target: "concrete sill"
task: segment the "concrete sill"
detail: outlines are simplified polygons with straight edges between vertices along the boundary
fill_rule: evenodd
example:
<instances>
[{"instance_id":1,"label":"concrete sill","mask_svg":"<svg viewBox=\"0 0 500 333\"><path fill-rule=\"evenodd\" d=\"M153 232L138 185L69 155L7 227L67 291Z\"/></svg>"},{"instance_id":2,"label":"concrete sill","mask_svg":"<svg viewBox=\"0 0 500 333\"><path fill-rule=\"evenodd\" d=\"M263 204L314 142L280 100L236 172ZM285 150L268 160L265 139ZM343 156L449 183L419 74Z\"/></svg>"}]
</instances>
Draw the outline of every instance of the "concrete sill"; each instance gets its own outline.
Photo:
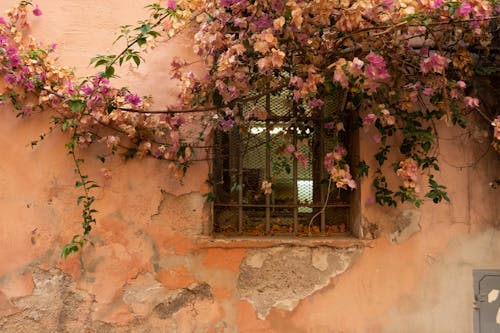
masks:
<instances>
[{"instance_id":1,"label":"concrete sill","mask_svg":"<svg viewBox=\"0 0 500 333\"><path fill-rule=\"evenodd\" d=\"M320 237L295 237L277 236L255 237L244 236L238 237L226 237L218 236L214 237L208 236L199 236L196 241L196 244L201 248L265 248L274 247L279 245L292 246L299 246L312 247L325 246L335 248L347 248L356 247L360 248L368 246L373 241L369 240L363 240L348 236Z\"/></svg>"}]
</instances>

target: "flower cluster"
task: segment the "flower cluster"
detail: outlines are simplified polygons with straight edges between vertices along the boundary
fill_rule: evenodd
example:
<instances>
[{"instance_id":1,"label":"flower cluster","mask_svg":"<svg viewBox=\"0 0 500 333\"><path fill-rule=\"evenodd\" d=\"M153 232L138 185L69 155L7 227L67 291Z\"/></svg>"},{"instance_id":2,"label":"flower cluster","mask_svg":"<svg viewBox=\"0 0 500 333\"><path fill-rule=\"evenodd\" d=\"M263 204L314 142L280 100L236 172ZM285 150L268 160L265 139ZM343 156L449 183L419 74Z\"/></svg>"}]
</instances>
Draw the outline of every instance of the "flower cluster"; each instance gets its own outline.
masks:
<instances>
[{"instance_id":1,"label":"flower cluster","mask_svg":"<svg viewBox=\"0 0 500 333\"><path fill-rule=\"evenodd\" d=\"M411 158L407 158L399 163L399 167L396 172L397 175L403 179L404 183L404 187L409 189L413 189L417 192L419 191L418 184L417 186L418 180L419 167L417 161Z\"/></svg>"},{"instance_id":2,"label":"flower cluster","mask_svg":"<svg viewBox=\"0 0 500 333\"><path fill-rule=\"evenodd\" d=\"M349 165L346 163L345 158L347 154L347 150L341 146L336 146L333 151L325 155L324 161L323 161L325 169L328 171L331 180L337 188L342 189L356 189L357 185L355 181L352 178Z\"/></svg>"},{"instance_id":3,"label":"flower cluster","mask_svg":"<svg viewBox=\"0 0 500 333\"><path fill-rule=\"evenodd\" d=\"M57 46L42 46L25 34L28 14L43 15L40 8L25 0L7 12L5 18L0 18L0 43L1 101L9 100L22 117L48 108L54 111L53 125L71 133L69 149L84 148L95 143L104 145L112 154L119 150L128 157L149 155L170 161L168 169L176 176L182 176L198 151L197 145L210 137L210 132L249 129L248 122L281 118L263 107L263 99L272 94L287 95L289 100L282 129L273 137L283 143L284 153L294 157L303 167L307 167L310 158L299 151L296 139L307 141L315 130L298 132L302 128L314 128L317 124L310 119L322 119L324 127L337 141L346 124L354 124L353 118L361 115L365 133L370 132L379 149L375 155L380 173L391 149L398 149L404 160L396 163L396 174L403 178L405 188L417 189L418 169L437 169L434 146L438 135L430 122L445 121L463 126L467 115L481 106L472 88L465 83L471 79L474 58L470 50L489 45L493 36L487 32L489 23L500 10L492 0L376 0L372 1L224 0L169 0L150 5L151 17L138 23L137 27L124 26L119 37L126 41L125 49L120 54L96 57L91 61L103 71L79 81L70 68L57 65L51 56ZM196 25L194 51L206 65L206 72L194 72L187 61L175 58L171 65L172 78L179 82L179 98L176 110L150 111L152 99L112 85L116 67L127 61L139 65L146 50L153 47L162 34L170 38L192 22ZM324 158L324 164L337 188L354 189L357 185L351 174L346 148L339 144ZM495 149L499 150L500 120L498 114L492 122ZM379 176L376 186L385 196L380 202L392 202L384 180ZM388 145L388 137L401 133L399 145ZM272 192L271 183L265 182L261 187L266 194ZM241 108L242 103L253 103L253 108ZM433 200L446 197L433 193ZM337 101L340 90L346 98Z\"/></svg>"},{"instance_id":4,"label":"flower cluster","mask_svg":"<svg viewBox=\"0 0 500 333\"><path fill-rule=\"evenodd\" d=\"M66 132L71 126L76 144L84 148L95 142L104 144L111 153L120 150L139 157L149 155L169 161L176 174L183 175L177 171L182 170L190 163L194 151L189 146L194 142L184 143L185 135L180 127L191 122L180 116L175 116L146 113L152 103L151 97L142 97L124 88L117 88L110 84L110 79L113 75L109 72L102 72L79 81L69 67L57 65L51 55L56 49L55 44L45 47L37 43L32 37L25 34L30 3L24 2L8 10L6 18L0 18L0 61L4 82L0 94L9 99L22 116L26 116L35 111L51 109L58 113L53 119L54 125L60 125L62 130ZM176 9L182 14L182 9L173 1L168 1L167 8L155 9L157 14L160 9L171 15ZM35 16L43 14L36 5L32 11ZM205 130L207 126L202 126L201 131ZM136 53L130 53L132 58Z\"/></svg>"}]
</instances>

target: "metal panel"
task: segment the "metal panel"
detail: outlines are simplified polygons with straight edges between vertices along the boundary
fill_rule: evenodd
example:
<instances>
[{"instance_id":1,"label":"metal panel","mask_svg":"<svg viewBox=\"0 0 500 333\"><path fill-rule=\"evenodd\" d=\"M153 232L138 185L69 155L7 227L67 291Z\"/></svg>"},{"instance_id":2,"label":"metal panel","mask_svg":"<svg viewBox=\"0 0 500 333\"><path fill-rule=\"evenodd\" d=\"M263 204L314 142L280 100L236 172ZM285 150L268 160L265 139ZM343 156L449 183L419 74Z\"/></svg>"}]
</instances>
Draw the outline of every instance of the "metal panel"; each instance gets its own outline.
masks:
<instances>
[{"instance_id":1,"label":"metal panel","mask_svg":"<svg viewBox=\"0 0 500 333\"><path fill-rule=\"evenodd\" d=\"M474 333L500 333L500 270L473 270L474 292Z\"/></svg>"}]
</instances>

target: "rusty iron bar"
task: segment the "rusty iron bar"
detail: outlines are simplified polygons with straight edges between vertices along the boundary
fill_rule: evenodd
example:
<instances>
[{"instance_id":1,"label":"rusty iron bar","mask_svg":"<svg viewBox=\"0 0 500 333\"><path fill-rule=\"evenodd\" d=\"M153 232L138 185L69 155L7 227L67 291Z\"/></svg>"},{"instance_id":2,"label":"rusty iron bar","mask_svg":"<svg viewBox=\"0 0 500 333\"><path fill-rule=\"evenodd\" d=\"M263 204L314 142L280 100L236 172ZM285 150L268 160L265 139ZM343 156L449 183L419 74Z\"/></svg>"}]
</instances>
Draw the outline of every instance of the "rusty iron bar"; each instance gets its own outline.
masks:
<instances>
[{"instance_id":1,"label":"rusty iron bar","mask_svg":"<svg viewBox=\"0 0 500 333\"><path fill-rule=\"evenodd\" d=\"M271 181L271 138L270 134L271 128L271 123L266 119L266 165L265 176L267 181ZM266 193L266 219L265 224L266 228L266 232L269 232L271 227L270 225L271 217L271 195ZM266 97L266 110L269 115L271 112L271 96L268 94Z\"/></svg>"}]
</instances>

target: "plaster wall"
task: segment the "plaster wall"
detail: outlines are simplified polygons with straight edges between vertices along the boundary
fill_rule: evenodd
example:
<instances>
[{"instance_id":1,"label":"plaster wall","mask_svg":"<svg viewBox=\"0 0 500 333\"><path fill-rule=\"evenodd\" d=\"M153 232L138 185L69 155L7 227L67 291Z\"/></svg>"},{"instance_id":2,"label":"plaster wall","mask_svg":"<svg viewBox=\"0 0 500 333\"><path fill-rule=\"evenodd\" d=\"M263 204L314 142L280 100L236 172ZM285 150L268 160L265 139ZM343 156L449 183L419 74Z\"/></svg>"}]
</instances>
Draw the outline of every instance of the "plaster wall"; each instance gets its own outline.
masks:
<instances>
[{"instance_id":1,"label":"plaster wall","mask_svg":"<svg viewBox=\"0 0 500 333\"><path fill-rule=\"evenodd\" d=\"M441 129L440 151L445 155L439 177L448 187L451 204L434 205L426 202L420 210L404 205L395 211L375 206L368 179L361 184L361 214L363 225L376 224L378 238L356 241L323 241L303 240L295 242L214 240L205 234L211 211L203 196L208 190L204 183L209 165L201 163L191 168L182 183L170 176L164 163L150 159L123 162L117 158L108 163L114 177L106 181L100 174L101 163L93 159L93 151L82 151L88 173L104 185L97 192L98 222L92 235L93 245L63 261L59 249L79 230L73 167L64 149L65 135L54 132L34 150L26 145L47 128L49 114L38 114L27 120L16 118L14 112L2 105L0 116L0 332L346 332L471 332L473 308L472 268L500 268L500 229L498 192L487 184L498 176L499 157L489 152L472 167L467 167L487 149L487 143L468 145L461 133L449 128ZM39 0L44 15L32 20L32 34L45 43L57 42L61 63L75 67L80 75L93 73L87 64L95 54L112 52L118 26L136 21L147 14L143 8L147 1ZM192 59L189 36L185 35L148 53L146 63L139 69L122 67L116 84L123 84L140 93L153 95L157 106L161 108L175 99L175 86L166 74L171 58L176 55ZM366 157L374 147L364 139L360 152ZM15 1L3 0L0 10L6 9Z\"/></svg>"}]
</instances>

